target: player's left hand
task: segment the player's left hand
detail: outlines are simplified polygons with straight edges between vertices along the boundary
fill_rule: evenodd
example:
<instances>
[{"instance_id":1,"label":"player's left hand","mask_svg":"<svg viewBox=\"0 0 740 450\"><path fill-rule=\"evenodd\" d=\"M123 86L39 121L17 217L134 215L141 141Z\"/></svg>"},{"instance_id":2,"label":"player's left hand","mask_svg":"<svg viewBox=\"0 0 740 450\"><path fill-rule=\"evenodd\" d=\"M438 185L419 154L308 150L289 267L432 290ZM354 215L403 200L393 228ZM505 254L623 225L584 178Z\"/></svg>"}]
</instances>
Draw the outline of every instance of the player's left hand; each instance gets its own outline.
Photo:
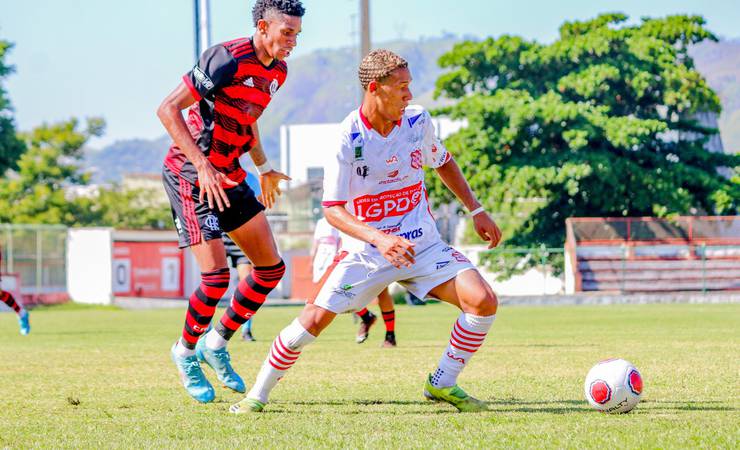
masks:
<instances>
[{"instance_id":1,"label":"player's left hand","mask_svg":"<svg viewBox=\"0 0 740 450\"><path fill-rule=\"evenodd\" d=\"M473 216L473 221L475 230L482 239L489 242L488 249L494 248L499 244L502 235L500 230L493 219L489 215L488 213L484 211Z\"/></svg>"},{"instance_id":2,"label":"player's left hand","mask_svg":"<svg viewBox=\"0 0 740 450\"><path fill-rule=\"evenodd\" d=\"M276 196L280 196L282 192L279 186L280 181L286 180L287 181L292 179L283 173L273 170L260 176L260 186L263 194L258 199L264 204L266 208L272 208L276 200Z\"/></svg>"}]
</instances>

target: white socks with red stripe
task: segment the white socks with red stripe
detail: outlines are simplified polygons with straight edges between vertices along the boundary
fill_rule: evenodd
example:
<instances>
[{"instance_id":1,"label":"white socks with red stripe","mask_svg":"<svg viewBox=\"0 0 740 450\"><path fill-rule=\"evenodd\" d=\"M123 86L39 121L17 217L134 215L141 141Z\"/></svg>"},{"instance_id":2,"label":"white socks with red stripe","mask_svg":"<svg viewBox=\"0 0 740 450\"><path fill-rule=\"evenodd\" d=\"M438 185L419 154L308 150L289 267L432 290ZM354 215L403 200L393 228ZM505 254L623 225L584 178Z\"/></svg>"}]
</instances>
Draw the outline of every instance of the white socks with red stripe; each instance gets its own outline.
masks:
<instances>
[{"instance_id":1,"label":"white socks with red stripe","mask_svg":"<svg viewBox=\"0 0 740 450\"><path fill-rule=\"evenodd\" d=\"M457 379L460 373L484 341L486 336L494 321L496 315L484 316L478 316L467 313L461 313L453 327L449 342L431 379L432 385L436 387L448 387L457 384Z\"/></svg>"},{"instance_id":2,"label":"white socks with red stripe","mask_svg":"<svg viewBox=\"0 0 740 450\"><path fill-rule=\"evenodd\" d=\"M263 403L266 403L270 392L284 375L289 368L297 361L303 347L313 342L317 338L304 329L304 328L296 318L291 324L282 330L273 342L267 357L261 368L254 385L247 394L248 398L256 399Z\"/></svg>"}]
</instances>

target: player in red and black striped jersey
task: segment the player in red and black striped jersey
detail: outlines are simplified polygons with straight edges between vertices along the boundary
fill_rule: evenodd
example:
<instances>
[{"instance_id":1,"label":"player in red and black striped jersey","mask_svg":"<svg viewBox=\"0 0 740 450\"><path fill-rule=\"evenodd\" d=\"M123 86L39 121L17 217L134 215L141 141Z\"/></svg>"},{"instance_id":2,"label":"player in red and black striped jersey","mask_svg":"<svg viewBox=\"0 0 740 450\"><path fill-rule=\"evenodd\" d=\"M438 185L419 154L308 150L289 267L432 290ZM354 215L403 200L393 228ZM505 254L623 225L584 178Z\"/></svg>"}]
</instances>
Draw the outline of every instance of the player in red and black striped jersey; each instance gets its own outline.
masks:
<instances>
[{"instance_id":1,"label":"player in red and black striped jersey","mask_svg":"<svg viewBox=\"0 0 740 450\"><path fill-rule=\"evenodd\" d=\"M157 114L174 141L164 161L163 177L181 247L190 247L199 265L202 275L201 284L191 297L182 336L172 348L172 356L188 393L199 402L210 402L215 392L200 368L200 362L205 362L213 368L221 382L235 391L245 392L244 383L231 366L226 344L238 328L255 313L285 273L285 266L279 254L263 210L273 205L276 195L280 195L279 182L289 178L270 167L260 143L257 121L288 75L285 60L295 46L305 11L300 0L257 0L253 9L254 35L215 45L204 52L194 68L184 76L182 82L160 105ZM255 266L249 276L240 282L226 311L218 324L201 339L212 319L218 302L228 287L228 268L221 232L226 233L245 253ZM248 151L260 175L261 194L259 202L244 180L246 175L239 163L239 157ZM183 119L182 111L187 109L187 119Z\"/></svg>"}]
</instances>

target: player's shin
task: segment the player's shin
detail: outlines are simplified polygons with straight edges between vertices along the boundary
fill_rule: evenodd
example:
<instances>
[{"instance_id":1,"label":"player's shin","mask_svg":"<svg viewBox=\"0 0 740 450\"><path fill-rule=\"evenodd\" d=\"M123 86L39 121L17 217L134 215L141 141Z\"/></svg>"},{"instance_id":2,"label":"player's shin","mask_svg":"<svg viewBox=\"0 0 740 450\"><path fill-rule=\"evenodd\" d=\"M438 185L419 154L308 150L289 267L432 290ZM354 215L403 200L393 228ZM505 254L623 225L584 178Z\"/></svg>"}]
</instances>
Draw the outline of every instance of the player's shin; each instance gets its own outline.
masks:
<instances>
[{"instance_id":1,"label":"player's shin","mask_svg":"<svg viewBox=\"0 0 740 450\"><path fill-rule=\"evenodd\" d=\"M228 341L239 328L243 324L255 314L265 301L267 296L279 283L285 272L285 264L281 261L274 266L260 267L254 267L246 279L242 280L239 284L226 311L220 321L206 337L206 345L211 349L216 350L224 347Z\"/></svg>"},{"instance_id":2,"label":"player's shin","mask_svg":"<svg viewBox=\"0 0 740 450\"><path fill-rule=\"evenodd\" d=\"M266 404L270 392L297 360L303 348L317 338L311 334L300 324L299 320L295 319L290 325L283 329L273 342L267 357L261 368L254 385L246 396Z\"/></svg>"},{"instance_id":3,"label":"player's shin","mask_svg":"<svg viewBox=\"0 0 740 450\"><path fill-rule=\"evenodd\" d=\"M482 345L495 319L495 315L479 316L467 313L461 313L453 327L448 344L439 362L438 367L431 377L431 384L436 387L447 387L456 385L458 376L468 363L475 353Z\"/></svg>"},{"instance_id":4,"label":"player's shin","mask_svg":"<svg viewBox=\"0 0 740 450\"><path fill-rule=\"evenodd\" d=\"M197 341L209 326L218 303L228 288L229 280L229 268L222 268L214 271L201 273L201 283L190 298L181 340L176 347L176 351L182 356L189 356L193 354Z\"/></svg>"}]
</instances>

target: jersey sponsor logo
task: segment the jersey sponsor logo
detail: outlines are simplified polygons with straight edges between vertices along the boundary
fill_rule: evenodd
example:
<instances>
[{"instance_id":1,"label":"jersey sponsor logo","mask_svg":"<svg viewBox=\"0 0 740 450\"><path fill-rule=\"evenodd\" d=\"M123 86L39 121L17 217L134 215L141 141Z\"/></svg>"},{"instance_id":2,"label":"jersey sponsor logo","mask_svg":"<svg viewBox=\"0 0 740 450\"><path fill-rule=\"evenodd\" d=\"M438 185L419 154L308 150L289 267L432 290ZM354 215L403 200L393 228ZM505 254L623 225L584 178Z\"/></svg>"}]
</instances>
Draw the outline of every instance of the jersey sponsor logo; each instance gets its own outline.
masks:
<instances>
[{"instance_id":1,"label":"jersey sponsor logo","mask_svg":"<svg viewBox=\"0 0 740 450\"><path fill-rule=\"evenodd\" d=\"M405 239L410 240L417 239L423 236L423 232L422 228L418 228L407 232L402 232L397 235L401 237Z\"/></svg>"},{"instance_id":2,"label":"jersey sponsor logo","mask_svg":"<svg viewBox=\"0 0 740 450\"><path fill-rule=\"evenodd\" d=\"M354 157L355 161L359 161L364 160L363 153L363 147L361 146L356 146L354 149Z\"/></svg>"},{"instance_id":3,"label":"jersey sponsor logo","mask_svg":"<svg viewBox=\"0 0 740 450\"><path fill-rule=\"evenodd\" d=\"M399 172L399 170L396 170L389 172L387 175L388 178L394 178L398 176Z\"/></svg>"},{"instance_id":4,"label":"jersey sponsor logo","mask_svg":"<svg viewBox=\"0 0 740 450\"><path fill-rule=\"evenodd\" d=\"M368 166L366 165L362 166L358 166L356 169L356 172L358 176L360 176L364 179L368 176L369 170Z\"/></svg>"},{"instance_id":5,"label":"jersey sponsor logo","mask_svg":"<svg viewBox=\"0 0 740 450\"><path fill-rule=\"evenodd\" d=\"M390 166L391 165L396 164L399 162L397 156L395 155L388 159L386 159L386 164Z\"/></svg>"},{"instance_id":6,"label":"jersey sponsor logo","mask_svg":"<svg viewBox=\"0 0 740 450\"><path fill-rule=\"evenodd\" d=\"M202 86L208 90L214 89L214 84L210 78L196 65L193 69L193 74L195 78Z\"/></svg>"},{"instance_id":7,"label":"jersey sponsor logo","mask_svg":"<svg viewBox=\"0 0 740 450\"><path fill-rule=\"evenodd\" d=\"M422 157L421 150L419 149L415 149L411 154L411 160L410 164L413 169L421 169L422 165Z\"/></svg>"},{"instance_id":8,"label":"jersey sponsor logo","mask_svg":"<svg viewBox=\"0 0 740 450\"><path fill-rule=\"evenodd\" d=\"M252 87L256 86L254 84L253 77L249 77L242 83L246 86L248 87Z\"/></svg>"},{"instance_id":9,"label":"jersey sponsor logo","mask_svg":"<svg viewBox=\"0 0 740 450\"><path fill-rule=\"evenodd\" d=\"M332 293L340 295L350 299L354 298L356 295L355 293L351 292L343 287L342 285L341 287L333 288Z\"/></svg>"},{"instance_id":10,"label":"jersey sponsor logo","mask_svg":"<svg viewBox=\"0 0 740 450\"><path fill-rule=\"evenodd\" d=\"M277 92L278 88L278 83L277 79L273 79L269 87L269 92L271 97Z\"/></svg>"},{"instance_id":11,"label":"jersey sponsor logo","mask_svg":"<svg viewBox=\"0 0 740 450\"><path fill-rule=\"evenodd\" d=\"M204 227L212 231L219 231L220 227L219 222L217 217L213 215L209 215L205 218L204 223Z\"/></svg>"},{"instance_id":12,"label":"jersey sponsor logo","mask_svg":"<svg viewBox=\"0 0 740 450\"><path fill-rule=\"evenodd\" d=\"M422 183L421 181L413 185L401 189L386 191L379 194L371 194L359 197L354 200L354 209L359 219L365 222L375 222L380 221L387 217L393 217L402 216L413 210L421 202L423 195Z\"/></svg>"},{"instance_id":13,"label":"jersey sponsor logo","mask_svg":"<svg viewBox=\"0 0 740 450\"><path fill-rule=\"evenodd\" d=\"M458 262L468 263L470 262L468 258L463 254L452 247L450 246L449 246L444 249L443 248L443 253L447 253L449 252L451 253L451 257L455 259Z\"/></svg>"}]
</instances>

